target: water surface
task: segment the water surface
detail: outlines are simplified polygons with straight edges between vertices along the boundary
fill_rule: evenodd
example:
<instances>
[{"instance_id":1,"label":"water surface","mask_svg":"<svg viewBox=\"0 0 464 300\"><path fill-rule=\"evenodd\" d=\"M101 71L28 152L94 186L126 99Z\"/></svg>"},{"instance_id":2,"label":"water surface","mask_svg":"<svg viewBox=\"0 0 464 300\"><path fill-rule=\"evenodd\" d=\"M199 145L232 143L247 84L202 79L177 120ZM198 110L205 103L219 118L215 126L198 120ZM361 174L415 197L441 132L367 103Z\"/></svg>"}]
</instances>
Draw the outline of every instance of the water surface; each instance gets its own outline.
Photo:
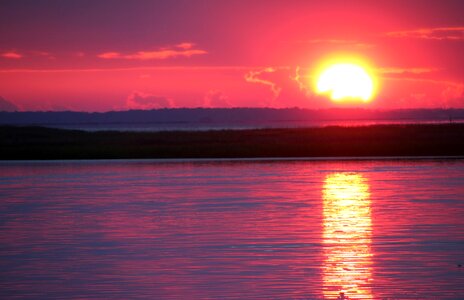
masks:
<instances>
[{"instance_id":1,"label":"water surface","mask_svg":"<svg viewBox=\"0 0 464 300\"><path fill-rule=\"evenodd\" d=\"M37 124L36 125L54 128L90 131L109 131L146 132L173 131L199 131L222 130L238 130L295 128L312 128L332 126L345 126L349 127L356 126L388 125L437 124L449 124L450 120L447 118L443 119L401 119L397 120L389 119L381 119L377 120L373 119L347 120L293 120L271 121L245 121L243 120L235 122L231 121L227 122L168 122L148 123L144 122L138 123L89 123ZM454 119L452 123L464 123L464 119Z\"/></svg>"},{"instance_id":2,"label":"water surface","mask_svg":"<svg viewBox=\"0 0 464 300\"><path fill-rule=\"evenodd\" d=\"M0 162L0 299L81 299L86 298L133 299L336 299L342 293L351 299L463 299L464 292L464 252L464 160L386 161L377 161L187 162L167 163L123 161L109 162Z\"/></svg>"}]
</instances>

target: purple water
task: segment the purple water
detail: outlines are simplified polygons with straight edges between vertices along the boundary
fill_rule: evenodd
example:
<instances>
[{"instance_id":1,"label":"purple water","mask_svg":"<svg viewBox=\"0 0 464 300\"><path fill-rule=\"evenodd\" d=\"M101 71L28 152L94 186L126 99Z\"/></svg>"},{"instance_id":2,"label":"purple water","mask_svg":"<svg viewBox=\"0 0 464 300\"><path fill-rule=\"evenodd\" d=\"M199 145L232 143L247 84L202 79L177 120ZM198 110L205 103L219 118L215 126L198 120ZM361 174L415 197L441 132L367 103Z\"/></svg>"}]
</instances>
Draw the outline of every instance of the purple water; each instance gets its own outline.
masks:
<instances>
[{"instance_id":1,"label":"purple water","mask_svg":"<svg viewBox=\"0 0 464 300\"><path fill-rule=\"evenodd\" d=\"M464 160L383 161L368 161L155 162L145 161L0 162L0 299L337 299L341 292L350 299L463 299L464 292L464 242Z\"/></svg>"},{"instance_id":2,"label":"purple water","mask_svg":"<svg viewBox=\"0 0 464 300\"><path fill-rule=\"evenodd\" d=\"M320 120L298 121L264 121L248 122L244 121L236 122L208 122L204 123L198 122L146 123L104 123L100 124L96 123L80 124L37 124L43 126L62 129L73 129L89 131L113 130L118 131L143 132L174 131L193 131L224 130L232 129L237 130L255 129L278 128L308 128L332 126L364 126L388 124L448 124L450 120L436 119L423 120L419 119L403 119L401 120ZM464 119L455 119L452 123L464 123Z\"/></svg>"}]
</instances>

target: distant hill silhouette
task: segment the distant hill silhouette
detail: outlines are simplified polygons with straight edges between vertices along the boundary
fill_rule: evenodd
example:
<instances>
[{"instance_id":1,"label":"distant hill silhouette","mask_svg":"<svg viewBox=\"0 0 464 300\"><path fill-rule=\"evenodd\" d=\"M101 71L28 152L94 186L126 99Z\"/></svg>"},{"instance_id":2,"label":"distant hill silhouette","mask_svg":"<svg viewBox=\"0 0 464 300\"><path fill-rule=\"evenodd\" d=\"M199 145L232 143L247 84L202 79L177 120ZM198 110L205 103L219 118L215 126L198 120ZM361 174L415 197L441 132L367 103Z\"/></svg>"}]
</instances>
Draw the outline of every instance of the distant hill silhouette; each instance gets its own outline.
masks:
<instances>
[{"instance_id":1,"label":"distant hill silhouette","mask_svg":"<svg viewBox=\"0 0 464 300\"><path fill-rule=\"evenodd\" d=\"M419 121L430 120L440 120L444 121L464 119L464 109L410 109L388 110L373 110L357 108L338 108L317 110L294 108L281 109L265 108L178 108L176 109L140 110L120 111L115 111L100 113L76 112L67 111L59 112L0 112L0 124L7 125L40 125L45 126L73 124L133 124L137 123L164 124L184 123L193 124L212 124L216 123L229 124L269 122L314 121L349 120L415 120Z\"/></svg>"}]
</instances>

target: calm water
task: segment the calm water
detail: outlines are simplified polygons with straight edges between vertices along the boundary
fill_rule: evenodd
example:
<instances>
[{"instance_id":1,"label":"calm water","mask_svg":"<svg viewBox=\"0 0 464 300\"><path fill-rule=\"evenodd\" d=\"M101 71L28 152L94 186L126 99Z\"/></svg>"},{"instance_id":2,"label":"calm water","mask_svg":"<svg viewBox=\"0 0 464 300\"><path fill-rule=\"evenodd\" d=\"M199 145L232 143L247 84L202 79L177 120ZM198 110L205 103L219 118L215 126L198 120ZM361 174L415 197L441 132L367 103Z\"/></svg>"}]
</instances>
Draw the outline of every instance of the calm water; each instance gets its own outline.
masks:
<instances>
[{"instance_id":1,"label":"calm water","mask_svg":"<svg viewBox=\"0 0 464 300\"><path fill-rule=\"evenodd\" d=\"M82 124L35 124L43 126L62 129L74 129L88 131L104 131L109 130L143 132L174 131L190 131L227 130L233 129L234 130L260 129L271 128L307 128L333 126L361 126L397 124L449 124L449 119L410 119L392 120L387 119L383 120L332 120L276 121L265 121L247 122L243 121L237 122L207 122L203 123L199 122L144 123L116 123L100 124L96 123ZM464 119L455 119L452 123L464 123Z\"/></svg>"},{"instance_id":2,"label":"calm water","mask_svg":"<svg viewBox=\"0 0 464 300\"><path fill-rule=\"evenodd\" d=\"M84 162L0 163L0 299L93 299L335 299L343 292L352 299L464 299L464 253L464 160L437 161L343 161L225 162L188 162L166 163L144 162Z\"/></svg>"}]
</instances>

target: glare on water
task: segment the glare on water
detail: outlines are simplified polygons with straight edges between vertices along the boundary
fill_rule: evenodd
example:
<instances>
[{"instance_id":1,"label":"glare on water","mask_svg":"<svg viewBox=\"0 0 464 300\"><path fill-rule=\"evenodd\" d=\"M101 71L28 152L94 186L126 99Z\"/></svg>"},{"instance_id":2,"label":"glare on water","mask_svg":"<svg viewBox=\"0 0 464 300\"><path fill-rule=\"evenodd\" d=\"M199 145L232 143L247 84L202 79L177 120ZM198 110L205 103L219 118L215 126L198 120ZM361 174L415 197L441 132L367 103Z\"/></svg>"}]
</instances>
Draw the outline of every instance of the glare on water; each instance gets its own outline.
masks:
<instances>
[{"instance_id":1,"label":"glare on water","mask_svg":"<svg viewBox=\"0 0 464 300\"><path fill-rule=\"evenodd\" d=\"M373 298L369 285L372 278L372 254L370 249L372 230L369 186L366 178L359 174L353 173L335 173L326 176L323 189L323 237L324 251L323 282L324 286L323 291L324 297L328 299L334 299L341 293L349 297L353 295L357 298Z\"/></svg>"}]
</instances>

